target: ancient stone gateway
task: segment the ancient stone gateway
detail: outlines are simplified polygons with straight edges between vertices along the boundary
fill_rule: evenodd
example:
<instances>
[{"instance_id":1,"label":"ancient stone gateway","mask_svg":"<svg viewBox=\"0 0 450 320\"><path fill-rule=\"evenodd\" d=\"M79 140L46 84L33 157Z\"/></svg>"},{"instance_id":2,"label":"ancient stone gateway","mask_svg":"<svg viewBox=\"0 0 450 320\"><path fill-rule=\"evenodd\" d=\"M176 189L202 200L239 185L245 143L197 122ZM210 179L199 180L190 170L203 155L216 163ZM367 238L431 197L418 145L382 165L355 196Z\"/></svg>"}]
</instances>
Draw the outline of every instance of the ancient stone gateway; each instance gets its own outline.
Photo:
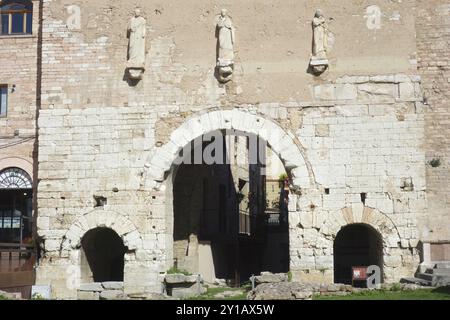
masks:
<instances>
[{"instance_id":1,"label":"ancient stone gateway","mask_svg":"<svg viewBox=\"0 0 450 320\"><path fill-rule=\"evenodd\" d=\"M0 169L21 168L33 178L37 239L43 253L37 268L37 284L51 286L54 298L77 298L77 285L88 280L82 241L102 235L124 250L123 276L125 293L160 292L164 274L170 267L190 268L212 278L211 268L197 262L226 258L225 249L214 250L210 234L200 234L202 223L246 238L253 230L237 228L221 204L234 205L245 225L251 215L243 207L252 194L258 194L242 176L251 172L250 168L203 165L197 167L175 164L180 151L197 138L218 131L234 130L267 142L290 179L283 179L283 192L289 192L284 242L271 249L289 253L283 267L292 272L293 280L335 282L335 245L339 247L340 235L376 233L376 263L382 264L384 282L394 282L414 274L422 263L430 264L448 241L448 152L442 148L446 108L442 94L448 85L432 57L445 55L433 35L446 29L443 21L447 7L435 7L444 0L379 4L370 11L365 3L351 3L343 13L340 3L298 1L291 5L259 6L258 1L229 1L230 15L238 31L232 57L227 36L222 49L222 63L213 58L217 50L214 32L216 11L200 0L183 6L139 0L135 4L147 20L145 43L142 18L139 27L136 64L132 63L131 82L126 71L127 35L125 25L137 13L125 2L111 7L106 0L90 5L79 3L81 12L89 12L88 27L76 28L76 16L68 17L61 0L34 2L32 33L42 30L40 37L0 38L5 51L1 101L8 101L6 116L2 110L3 134L11 138L0 161ZM216 211L218 218L194 224L198 211ZM30 52L28 62L17 55L37 46L43 50ZM235 190L226 189L230 172L240 172L231 183ZM29 77L18 78L18 69L29 70ZM216 67L222 67L223 83L217 80ZM202 12L196 24L185 20L184 16L196 17ZM317 14L316 29L312 29L316 7L324 11ZM39 119L34 119L34 108L39 108ZM313 55L311 39L317 40ZM18 162L17 158L26 160L31 166ZM386 19L390 12L396 12L392 19ZM284 16L282 22L272 16ZM232 78L228 78L232 61Z\"/></svg>"},{"instance_id":2,"label":"ancient stone gateway","mask_svg":"<svg viewBox=\"0 0 450 320\"><path fill-rule=\"evenodd\" d=\"M227 202L234 201L234 197L225 198L226 188L230 188L226 181L222 181L221 187L223 192L219 198L224 200L216 209L213 204L208 210L207 197L215 199L215 193L206 194L204 189L197 184L205 184L205 180L190 183L188 188L198 188L188 199L183 206L175 196L176 187L186 180L191 181L192 177L186 176L180 181L180 175L187 170L181 170L182 166L173 163L182 149L191 142L206 134L220 130L227 130L237 135L253 135L264 141L268 146L281 160L291 180L291 188L297 192L315 187L314 176L311 166L305 158L304 151L299 140L290 132L285 130L273 120L259 114L253 114L238 109L228 110L215 111L190 117L170 135L170 141L153 152L147 162L141 185L144 189L151 188L163 191L165 195L166 229L166 268L170 268L174 264L191 272L203 272L205 277L212 282L217 277L230 277L232 270L227 271L219 266L224 264L231 265L230 256L236 255L216 241L211 243L207 228L215 228L204 224L199 217L194 217L197 221L190 231L183 231L187 234L182 238L177 227L177 209L175 205L192 208L186 214L191 214L195 210L200 211L196 216L201 216L205 211L220 212ZM230 216L224 226L218 228L233 229L236 234L243 232L242 227L235 219L232 207L229 213L221 213ZM244 260L249 255L263 255L263 252L257 253L256 245L246 243L249 252L242 254ZM217 184L220 179L220 173L216 173L212 183ZM202 171L197 166L195 176L202 175ZM224 166L215 168L224 175ZM176 251L181 252L182 257L186 252L186 258L180 258ZM230 179L239 179L237 175L230 175ZM289 196L294 198L298 196L294 193ZM255 266L252 273L258 272ZM228 240L233 242L234 235ZM250 270L241 272L249 274ZM202 202L196 206L194 202ZM210 231L211 234L220 230ZM288 229L286 224L286 239ZM251 266L251 261L245 263Z\"/></svg>"}]
</instances>

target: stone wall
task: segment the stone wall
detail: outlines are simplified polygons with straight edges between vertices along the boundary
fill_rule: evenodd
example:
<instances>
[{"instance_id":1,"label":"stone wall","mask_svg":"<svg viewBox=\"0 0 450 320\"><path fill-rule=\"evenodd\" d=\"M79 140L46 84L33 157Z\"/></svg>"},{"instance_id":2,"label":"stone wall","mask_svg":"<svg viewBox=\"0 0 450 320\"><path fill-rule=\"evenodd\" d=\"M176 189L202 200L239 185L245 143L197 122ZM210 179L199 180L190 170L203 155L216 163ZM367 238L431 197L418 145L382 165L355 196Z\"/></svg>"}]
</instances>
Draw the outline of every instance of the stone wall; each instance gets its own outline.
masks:
<instances>
[{"instance_id":1,"label":"stone wall","mask_svg":"<svg viewBox=\"0 0 450 320\"><path fill-rule=\"evenodd\" d=\"M450 23L450 3L446 1L418 1L418 7L416 24L417 32L417 42L419 61L419 73L421 73L426 104L425 123L425 147L426 145L428 214L422 218L426 227L421 230L423 239L430 241L441 241L450 239L450 205L450 196L448 190L450 182L450 153L449 122L450 110L449 106L450 78L450 55L449 51L450 37L449 27ZM440 163L433 166L431 162L439 159Z\"/></svg>"},{"instance_id":2,"label":"stone wall","mask_svg":"<svg viewBox=\"0 0 450 320\"><path fill-rule=\"evenodd\" d=\"M38 271L38 283L52 284L55 297L75 298L80 262L79 241L88 230L100 226L110 227L121 236L129 250L126 255L124 293L143 291L160 292L162 274L173 262L173 183L176 173L171 170L176 151L194 138L216 129L237 129L258 135L267 141L283 162L290 174L293 192L290 201L290 265L295 279L333 281L333 240L340 228L350 223L366 223L375 228L383 237L385 279L390 282L412 274L419 263L419 221L426 213L425 122L420 79L417 74L414 1L395 2L379 0L350 3L346 1L288 1L277 7L270 1L230 1L226 4L237 28L237 65L233 81L223 86L214 77L215 58L214 16L219 13L221 2L203 0L184 5L174 1L137 1L148 21L148 52L144 78L135 86L124 80L127 43L125 25L133 9L132 5L104 0L77 1L81 8L81 29L68 28L68 0L44 0L42 88L42 108L39 119L39 233L43 238L44 257ZM311 22L316 6L324 10L334 34L333 49L330 54L330 69L318 78L307 73L311 49ZM377 5L382 14L381 24L374 27L366 18L368 5ZM107 205L95 209L94 195L107 198ZM405 179L412 179L415 188L406 188Z\"/></svg>"},{"instance_id":3,"label":"stone wall","mask_svg":"<svg viewBox=\"0 0 450 320\"><path fill-rule=\"evenodd\" d=\"M225 4L219 1L200 0L188 5L173 0L163 3L155 0L134 2L142 9L148 25L146 70L143 81L133 87L124 80L128 44L126 26L134 8L134 4L122 3L112 3L108 0L83 0L76 3L80 8L81 28L67 26L73 16L66 10L72 2L64 0L44 0L43 93L43 108L78 108L144 105L149 106L177 106L180 112L191 113L208 106L231 106L248 103L269 102L311 101L313 84L330 82L345 75L371 75L416 72L413 0L404 1L400 3L384 0L362 1L358 3L340 2L317 2L288 0L276 6L270 1L251 0L246 2L230 1ZM219 86L214 76L216 41L214 31L214 21L223 4L228 8L237 29L236 44L237 57L235 81L227 86ZM306 72L310 58L312 36L311 23L316 7L322 7L327 18L333 18L330 27L334 34L330 56L331 66L329 72L317 79ZM367 16L368 5L377 5L383 16L379 29L373 28ZM171 109L166 107L165 112L169 113Z\"/></svg>"},{"instance_id":4,"label":"stone wall","mask_svg":"<svg viewBox=\"0 0 450 320\"><path fill-rule=\"evenodd\" d=\"M291 231L291 269L302 271L307 278L316 271L318 277L331 277L333 266L333 237L342 225L354 222L365 222L375 227L383 235L384 249L385 277L387 281L393 281L404 275L413 273L418 261L418 253L415 249L419 239L416 219L425 212L426 201L425 160L422 148L424 137L424 118L418 77L406 77L402 75L378 77L349 77L338 79L337 84L315 87L320 100L333 99L330 107L305 108L301 127L297 133L305 148L319 189L308 197L300 197L296 205L292 204L291 209L300 213L291 213L290 219ZM414 191L406 191L403 184L406 178L412 178ZM379 219L372 219L373 212L366 212L367 207L379 210ZM337 100L343 92L351 93L344 102ZM324 191L325 187L330 190L328 196ZM361 194L366 194L363 204Z\"/></svg>"}]
</instances>

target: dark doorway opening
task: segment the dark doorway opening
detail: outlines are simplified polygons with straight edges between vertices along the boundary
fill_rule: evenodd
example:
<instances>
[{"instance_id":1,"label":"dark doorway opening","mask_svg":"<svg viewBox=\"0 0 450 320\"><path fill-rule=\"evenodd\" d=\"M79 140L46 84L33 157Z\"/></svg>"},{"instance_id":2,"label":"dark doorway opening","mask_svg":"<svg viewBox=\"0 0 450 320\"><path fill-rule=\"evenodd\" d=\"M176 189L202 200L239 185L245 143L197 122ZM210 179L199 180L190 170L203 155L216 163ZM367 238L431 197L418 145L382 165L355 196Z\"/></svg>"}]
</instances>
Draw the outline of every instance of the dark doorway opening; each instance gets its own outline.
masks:
<instances>
[{"instance_id":1,"label":"dark doorway opening","mask_svg":"<svg viewBox=\"0 0 450 320\"><path fill-rule=\"evenodd\" d=\"M24 243L26 244L31 242L32 236L32 189L5 189L0 191L0 243L15 243L20 244Z\"/></svg>"},{"instance_id":2,"label":"dark doorway opening","mask_svg":"<svg viewBox=\"0 0 450 320\"><path fill-rule=\"evenodd\" d=\"M371 226L363 224L352 224L341 229L337 235L334 244L334 283L352 284L352 267L367 267L373 265L379 266L382 272L383 262L383 248L381 235L374 229Z\"/></svg>"},{"instance_id":3,"label":"dark doorway opening","mask_svg":"<svg viewBox=\"0 0 450 320\"><path fill-rule=\"evenodd\" d=\"M124 277L124 255L127 249L123 244L122 240L115 231L107 228L97 228L89 231L83 237L81 242L83 251L92 275L94 282L119 281L123 281Z\"/></svg>"},{"instance_id":4,"label":"dark doorway opening","mask_svg":"<svg viewBox=\"0 0 450 320\"><path fill-rule=\"evenodd\" d=\"M288 190L288 179L283 163L262 138L249 134L224 130L217 133L212 140L205 136L197 139L187 146L180 155L180 159L189 161L179 161L174 169L173 184L173 210L174 214L173 231L173 266L180 272L201 273L205 282L214 283L216 279L226 280L229 285L237 286L249 280L252 275L257 275L263 271L276 272L289 272ZM206 162L202 157L214 147L220 151L214 162Z\"/></svg>"}]
</instances>

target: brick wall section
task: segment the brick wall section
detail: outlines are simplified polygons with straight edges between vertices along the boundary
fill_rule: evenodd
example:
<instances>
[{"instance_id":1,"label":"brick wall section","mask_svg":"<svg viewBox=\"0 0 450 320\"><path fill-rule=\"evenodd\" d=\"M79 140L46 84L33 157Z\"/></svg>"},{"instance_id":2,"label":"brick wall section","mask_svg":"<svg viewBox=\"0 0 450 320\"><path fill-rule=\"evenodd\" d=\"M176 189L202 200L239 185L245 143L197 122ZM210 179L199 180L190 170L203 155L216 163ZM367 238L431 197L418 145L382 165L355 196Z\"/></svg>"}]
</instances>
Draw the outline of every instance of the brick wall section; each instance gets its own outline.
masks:
<instances>
[{"instance_id":1,"label":"brick wall section","mask_svg":"<svg viewBox=\"0 0 450 320\"><path fill-rule=\"evenodd\" d=\"M449 191L450 179L450 49L450 2L445 0L433 1L418 1L418 13L416 22L417 28L417 42L419 61L418 68L421 75L424 94L427 102L425 118L426 128L426 137L425 141L427 162L439 158L442 164L438 167L427 166L427 179L428 209L427 222L429 229L422 230L424 239L433 240L450 240L450 195Z\"/></svg>"},{"instance_id":2,"label":"brick wall section","mask_svg":"<svg viewBox=\"0 0 450 320\"><path fill-rule=\"evenodd\" d=\"M4 85L8 85L8 111L6 117L0 117L0 160L12 158L20 158L32 163L33 159L34 138L35 134L36 104L37 55L38 34L39 22L39 1L33 1L34 8L33 13L33 34L29 36L0 36L0 84ZM15 89L12 93L13 85L15 85ZM7 163L14 164L12 161Z\"/></svg>"}]
</instances>

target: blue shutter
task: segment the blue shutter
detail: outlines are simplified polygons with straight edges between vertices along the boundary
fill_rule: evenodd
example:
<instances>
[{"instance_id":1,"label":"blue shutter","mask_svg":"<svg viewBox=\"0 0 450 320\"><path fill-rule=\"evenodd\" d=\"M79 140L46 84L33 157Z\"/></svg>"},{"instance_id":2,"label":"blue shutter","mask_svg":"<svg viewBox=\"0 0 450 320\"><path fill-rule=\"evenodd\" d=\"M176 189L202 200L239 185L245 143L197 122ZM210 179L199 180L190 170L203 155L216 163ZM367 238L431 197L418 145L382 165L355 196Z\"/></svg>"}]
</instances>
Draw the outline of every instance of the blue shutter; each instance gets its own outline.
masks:
<instances>
[{"instance_id":1,"label":"blue shutter","mask_svg":"<svg viewBox=\"0 0 450 320\"><path fill-rule=\"evenodd\" d=\"M13 13L12 16L12 29L11 33L16 34L20 34L24 33L24 14L22 13Z\"/></svg>"},{"instance_id":2,"label":"blue shutter","mask_svg":"<svg viewBox=\"0 0 450 320\"><path fill-rule=\"evenodd\" d=\"M7 88L6 86L2 86L1 88L0 86L0 115L2 116L6 115L7 111Z\"/></svg>"},{"instance_id":3,"label":"blue shutter","mask_svg":"<svg viewBox=\"0 0 450 320\"><path fill-rule=\"evenodd\" d=\"M7 35L9 32L9 14L1 14L0 19L1 21L0 34L5 35Z\"/></svg>"}]
</instances>

